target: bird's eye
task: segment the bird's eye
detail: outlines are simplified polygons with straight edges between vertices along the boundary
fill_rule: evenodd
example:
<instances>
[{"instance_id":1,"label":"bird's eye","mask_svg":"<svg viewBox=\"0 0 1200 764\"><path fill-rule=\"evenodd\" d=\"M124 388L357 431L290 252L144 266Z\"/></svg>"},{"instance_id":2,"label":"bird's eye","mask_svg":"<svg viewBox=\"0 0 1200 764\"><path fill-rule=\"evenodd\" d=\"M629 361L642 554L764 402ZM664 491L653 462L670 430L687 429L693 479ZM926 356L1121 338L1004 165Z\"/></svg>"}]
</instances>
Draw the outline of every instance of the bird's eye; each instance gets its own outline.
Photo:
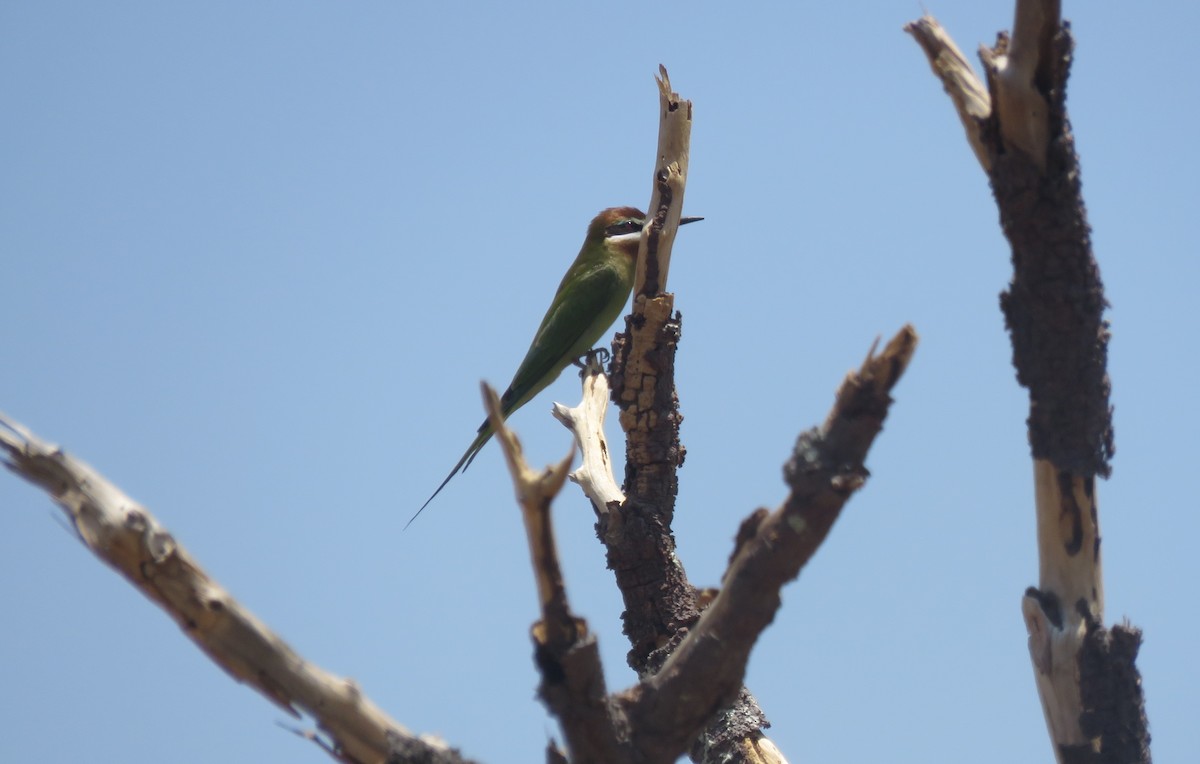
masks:
<instances>
[{"instance_id":1,"label":"bird's eye","mask_svg":"<svg viewBox=\"0 0 1200 764\"><path fill-rule=\"evenodd\" d=\"M614 224L607 227L606 232L606 236L618 236L641 231L642 225L640 221L630 219Z\"/></svg>"}]
</instances>

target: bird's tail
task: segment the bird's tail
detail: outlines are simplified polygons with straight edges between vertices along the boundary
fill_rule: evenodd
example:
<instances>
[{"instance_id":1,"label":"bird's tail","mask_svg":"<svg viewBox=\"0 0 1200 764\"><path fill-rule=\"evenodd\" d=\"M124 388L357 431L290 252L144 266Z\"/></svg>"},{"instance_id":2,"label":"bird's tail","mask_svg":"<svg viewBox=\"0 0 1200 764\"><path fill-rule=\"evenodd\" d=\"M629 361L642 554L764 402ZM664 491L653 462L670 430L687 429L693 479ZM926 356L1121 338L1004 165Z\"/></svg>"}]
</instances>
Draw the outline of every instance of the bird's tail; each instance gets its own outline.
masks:
<instances>
[{"instance_id":1,"label":"bird's tail","mask_svg":"<svg viewBox=\"0 0 1200 764\"><path fill-rule=\"evenodd\" d=\"M440 485L405 525L406 530L455 475L467 468L494 433L489 421L485 420L479 429L478 435Z\"/></svg>"}]
</instances>

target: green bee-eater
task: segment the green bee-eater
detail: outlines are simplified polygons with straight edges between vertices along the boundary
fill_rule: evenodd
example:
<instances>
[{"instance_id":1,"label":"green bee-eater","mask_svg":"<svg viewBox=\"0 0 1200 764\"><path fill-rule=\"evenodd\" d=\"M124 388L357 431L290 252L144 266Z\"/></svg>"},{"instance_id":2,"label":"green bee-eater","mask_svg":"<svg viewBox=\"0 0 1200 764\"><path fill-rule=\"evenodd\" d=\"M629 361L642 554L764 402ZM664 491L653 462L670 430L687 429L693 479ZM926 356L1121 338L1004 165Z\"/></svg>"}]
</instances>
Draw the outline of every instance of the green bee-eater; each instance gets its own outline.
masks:
<instances>
[{"instance_id":1,"label":"green bee-eater","mask_svg":"<svg viewBox=\"0 0 1200 764\"><path fill-rule=\"evenodd\" d=\"M645 214L632 206L604 209L591 222L580 252L564 276L527 352L507 389L500 398L501 415L506 419L556 379L567 365L587 352L617 319L632 289L641 234L645 221ZM413 521L454 476L467 467L494 433L486 418L478 429L476 437L449 474L408 523ZM685 217L680 220L681 225L703 219L696 217Z\"/></svg>"}]
</instances>

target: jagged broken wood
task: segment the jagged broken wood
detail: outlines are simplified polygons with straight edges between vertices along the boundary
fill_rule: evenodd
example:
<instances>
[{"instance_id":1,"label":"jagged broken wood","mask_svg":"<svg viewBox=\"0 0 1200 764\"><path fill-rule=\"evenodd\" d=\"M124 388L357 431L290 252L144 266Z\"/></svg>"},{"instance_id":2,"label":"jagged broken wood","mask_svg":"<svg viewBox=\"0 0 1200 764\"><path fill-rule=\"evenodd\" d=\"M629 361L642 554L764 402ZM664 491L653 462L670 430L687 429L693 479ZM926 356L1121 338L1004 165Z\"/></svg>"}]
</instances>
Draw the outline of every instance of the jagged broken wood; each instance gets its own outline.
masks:
<instances>
[{"instance_id":1,"label":"jagged broken wood","mask_svg":"<svg viewBox=\"0 0 1200 764\"><path fill-rule=\"evenodd\" d=\"M802 435L785 472L792 493L774 514L761 510L744 524L720 593L690 630L685 630L659 670L644 674L637 685L606 700L603 677L586 624L571 615L554 548L549 516L550 502L562 486L568 460L540 474L526 467L517 442L499 416L495 394L485 387L489 415L506 455L526 524L544 614L534 630L539 666L543 675L542 696L564 725L572 761L671 762L693 745L715 714L743 692L742 683L751 650L781 604L780 590L799 573L825 538L846 501L866 480L865 456L882 427L891 402L890 393L910 363L918 341L915 331L907 325L877 355L873 348L860 368L844 379L825 424ZM556 406L556 415L565 421L587 449L602 450L602 375L592 367L583 374L584 401L574 409ZM699 759L783 763L783 754L763 735L741 735L722 747L707 741ZM616 509L603 502L599 518ZM571 661L566 657L577 651L586 657Z\"/></svg>"},{"instance_id":2,"label":"jagged broken wood","mask_svg":"<svg viewBox=\"0 0 1200 764\"><path fill-rule=\"evenodd\" d=\"M660 65L656 80L659 91L659 129L653 190L647 210L648 223L645 227L641 242L632 295L652 297L665 291L670 262L671 249L681 217L689 163L692 103L673 92L666 67Z\"/></svg>"},{"instance_id":3,"label":"jagged broken wood","mask_svg":"<svg viewBox=\"0 0 1200 764\"><path fill-rule=\"evenodd\" d=\"M954 106L965 131L966 137L977 159L986 172L990 168L990 160L981 132L983 122L991 113L991 100L985 84L976 76L969 62L941 25L932 17L928 15L905 26L905 30L921 45L935 74L941 81Z\"/></svg>"},{"instance_id":4,"label":"jagged broken wood","mask_svg":"<svg viewBox=\"0 0 1200 764\"><path fill-rule=\"evenodd\" d=\"M673 296L661 291L682 206L693 109L691 103L672 91L664 68L659 71L659 136L648 224L643 231L632 313L626 317L626 330L615 338L608 377L626 439L625 501L620 508L598 518L597 531L606 548L608 567L614 572L624 600L624 630L632 645L627 662L641 675L656 670L669 642L698 618L694 595L675 552L670 526L676 490L675 471L683 456L678 437L678 404L673 381L674 353L679 334L679 322L672 319ZM659 181L665 174L679 184L679 191ZM646 270L656 271L659 278L643 282ZM646 267L645 260L654 259L658 265ZM658 581L657 586L646 586L645 581Z\"/></svg>"},{"instance_id":5,"label":"jagged broken wood","mask_svg":"<svg viewBox=\"0 0 1200 764\"><path fill-rule=\"evenodd\" d=\"M299 717L301 712L312 716L325 738L312 737L340 761L374 764L414 761L462 764L468 760L437 738L414 735L379 709L352 680L337 677L304 659L206 573L171 533L150 513L92 467L39 437L17 422L0 413L0 443L6 468L46 491L61 508L86 547L172 617L190 639L235 680L251 686L291 716Z\"/></svg>"},{"instance_id":6,"label":"jagged broken wood","mask_svg":"<svg viewBox=\"0 0 1200 764\"><path fill-rule=\"evenodd\" d=\"M655 674L644 679L622 702L633 706L630 715L660 736L660 750L667 753L688 742L687 735L738 696L751 650L780 607L782 586L795 578L825 538L848 498L864 483L868 474L863 461L882 426L891 402L890 392L904 372L916 348L917 336L911 326L904 327L878 355L870 353L859 370L850 373L840 387L826 423L801 435L784 473L792 492L773 514L760 509L744 527L723 581L723 588ZM782 754L771 744L759 744L751 751L752 740L743 740L735 748L720 753L741 760L782 760Z\"/></svg>"},{"instance_id":7,"label":"jagged broken wood","mask_svg":"<svg viewBox=\"0 0 1200 764\"><path fill-rule=\"evenodd\" d=\"M1000 302L1012 340L1018 381L1029 389L1031 408L1028 423L1033 458L1040 570L1038 587L1028 589L1022 603L1034 673L1056 756L1061 764L1096 761L1149 762L1149 740L1139 676L1134 663L1141 632L1126 625L1103 629L1104 601L1095 477L1107 477L1114 448L1107 363L1108 324L1103 315L1106 304L1098 266L1094 259L1081 191L1079 163L1064 102L1074 43L1057 0L1017 0L1012 36L1001 34L994 48L981 48L989 99L974 97L983 85L953 60L963 58L948 36L930 16L906 26L922 47L951 96L982 167L988 173L1000 213L1002 228L1012 247L1014 280Z\"/></svg>"},{"instance_id":8,"label":"jagged broken wood","mask_svg":"<svg viewBox=\"0 0 1200 764\"><path fill-rule=\"evenodd\" d=\"M673 92L665 68L659 68L659 133L651 198L647 209L652 222L643 230L632 312L626 319L626 329L614 339L609 378L626 440L625 503L599 518L596 531L606 550L607 566L613 571L624 602L623 629L632 646L626 660L642 677L655 673L699 615L699 601L676 553L671 525L677 488L676 472L685 454L677 433L680 416L674 382L674 356L681 329L672 294L664 292L672 245L681 213L689 163L692 103ZM734 701L716 713L701 735L697 736L690 753L695 761L728 764L760 762L762 753L778 749L763 743L767 719L750 692L743 687Z\"/></svg>"},{"instance_id":9,"label":"jagged broken wood","mask_svg":"<svg viewBox=\"0 0 1200 764\"><path fill-rule=\"evenodd\" d=\"M589 632L586 622L571 612L555 543L551 513L551 503L564 484L574 456L574 446L563 461L543 471L532 470L525 461L520 443L501 415L499 397L485 382L482 386L485 407L508 466L525 527L539 599L541 617L531 630L535 648L535 660L541 676L539 694L551 712L559 719L571 761L576 764L632 761L628 737L623 735L609 703L596 638ZM549 759L558 753L552 747L547 753Z\"/></svg>"},{"instance_id":10,"label":"jagged broken wood","mask_svg":"<svg viewBox=\"0 0 1200 764\"><path fill-rule=\"evenodd\" d=\"M572 409L556 402L552 414L572 432L581 453L581 466L570 474L569 478L579 486L591 502L598 517L607 515L624 501L625 497L614 477L611 457L603 427L609 401L610 390L607 379L597 359L593 356L581 373L583 393L580 404Z\"/></svg>"}]
</instances>

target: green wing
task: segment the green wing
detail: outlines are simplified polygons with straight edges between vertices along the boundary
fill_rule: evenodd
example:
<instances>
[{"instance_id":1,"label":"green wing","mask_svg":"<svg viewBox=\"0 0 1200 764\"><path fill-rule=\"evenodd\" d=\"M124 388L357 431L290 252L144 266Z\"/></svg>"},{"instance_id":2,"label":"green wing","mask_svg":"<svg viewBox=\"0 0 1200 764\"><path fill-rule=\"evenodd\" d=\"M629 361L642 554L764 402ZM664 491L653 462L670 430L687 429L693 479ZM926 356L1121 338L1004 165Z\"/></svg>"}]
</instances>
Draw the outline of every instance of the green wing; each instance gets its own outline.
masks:
<instances>
[{"instance_id":1,"label":"green wing","mask_svg":"<svg viewBox=\"0 0 1200 764\"><path fill-rule=\"evenodd\" d=\"M633 285L616 270L602 262L567 272L542 322L528 351L501 400L501 411L505 419L552 382L571 361L589 349L616 320ZM490 424L485 418L472 443L440 485L408 522L406 529L457 473L466 469L493 434Z\"/></svg>"},{"instance_id":2,"label":"green wing","mask_svg":"<svg viewBox=\"0 0 1200 764\"><path fill-rule=\"evenodd\" d=\"M592 347L616 319L627 299L631 285L625 282L616 270L604 264L597 264L572 278L564 279L531 344L502 399L502 410L506 418L556 379L567 365Z\"/></svg>"}]
</instances>

